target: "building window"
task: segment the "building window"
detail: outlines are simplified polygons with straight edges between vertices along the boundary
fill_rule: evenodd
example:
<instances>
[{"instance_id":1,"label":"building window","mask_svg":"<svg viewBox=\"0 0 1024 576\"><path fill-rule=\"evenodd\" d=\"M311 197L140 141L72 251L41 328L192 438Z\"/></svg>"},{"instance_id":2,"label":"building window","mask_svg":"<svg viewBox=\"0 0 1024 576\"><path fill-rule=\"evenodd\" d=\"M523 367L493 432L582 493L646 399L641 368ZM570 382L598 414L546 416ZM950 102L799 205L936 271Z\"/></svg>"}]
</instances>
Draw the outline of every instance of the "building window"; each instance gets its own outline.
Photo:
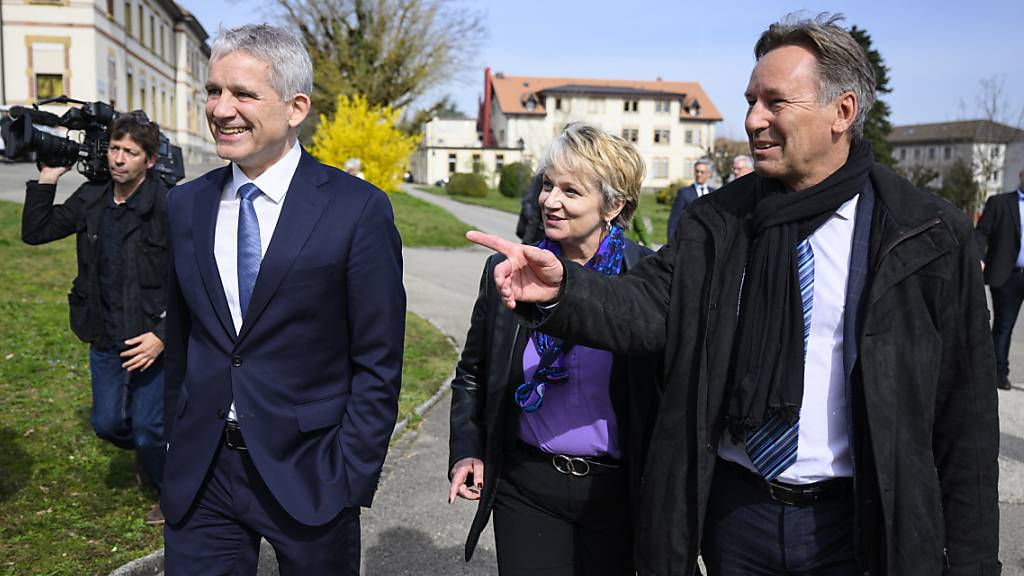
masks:
<instances>
[{"instance_id":1,"label":"building window","mask_svg":"<svg viewBox=\"0 0 1024 576\"><path fill-rule=\"evenodd\" d=\"M668 174L669 160L665 158L653 158L653 177L659 179L668 179Z\"/></svg>"},{"instance_id":2,"label":"building window","mask_svg":"<svg viewBox=\"0 0 1024 576\"><path fill-rule=\"evenodd\" d=\"M944 149L944 159L946 160L950 160L952 156L952 150L950 146L945 146Z\"/></svg>"},{"instance_id":3,"label":"building window","mask_svg":"<svg viewBox=\"0 0 1024 576\"><path fill-rule=\"evenodd\" d=\"M456 154L448 154L448 169L449 173L455 173L456 169L457 159Z\"/></svg>"},{"instance_id":4,"label":"building window","mask_svg":"<svg viewBox=\"0 0 1024 576\"><path fill-rule=\"evenodd\" d=\"M991 158L994 159L998 159L1000 154L1000 149L997 147L993 147L991 150Z\"/></svg>"},{"instance_id":5,"label":"building window","mask_svg":"<svg viewBox=\"0 0 1024 576\"><path fill-rule=\"evenodd\" d=\"M693 130L687 129L689 130L685 130L684 135L684 140L686 144L693 144Z\"/></svg>"},{"instance_id":6,"label":"building window","mask_svg":"<svg viewBox=\"0 0 1024 576\"><path fill-rule=\"evenodd\" d=\"M168 115L167 96L165 91L161 91L161 106L160 123L165 126L167 125Z\"/></svg>"},{"instance_id":7,"label":"building window","mask_svg":"<svg viewBox=\"0 0 1024 576\"><path fill-rule=\"evenodd\" d=\"M144 34L144 8L141 2L138 6L138 21L139 25L137 38L141 44L143 42Z\"/></svg>"},{"instance_id":8,"label":"building window","mask_svg":"<svg viewBox=\"0 0 1024 576\"><path fill-rule=\"evenodd\" d=\"M904 160L906 159L906 149L902 147L899 151L899 160L903 161Z\"/></svg>"},{"instance_id":9,"label":"building window","mask_svg":"<svg viewBox=\"0 0 1024 576\"><path fill-rule=\"evenodd\" d=\"M150 15L149 26L149 43L150 51L156 53L156 44L155 37L156 33L155 20L155 16Z\"/></svg>"},{"instance_id":10,"label":"building window","mask_svg":"<svg viewBox=\"0 0 1024 576\"><path fill-rule=\"evenodd\" d=\"M132 33L132 10L130 1L126 0L124 3L124 29L127 35Z\"/></svg>"},{"instance_id":11,"label":"building window","mask_svg":"<svg viewBox=\"0 0 1024 576\"><path fill-rule=\"evenodd\" d=\"M670 113L670 106L671 102L668 100L655 100L655 113Z\"/></svg>"},{"instance_id":12,"label":"building window","mask_svg":"<svg viewBox=\"0 0 1024 576\"><path fill-rule=\"evenodd\" d=\"M504 156L501 154L497 154L495 157L495 171L499 173L503 170L504 166Z\"/></svg>"},{"instance_id":13,"label":"building window","mask_svg":"<svg viewBox=\"0 0 1024 576\"><path fill-rule=\"evenodd\" d=\"M115 0L107 0L106 5L106 10L108 18L113 18L115 10Z\"/></svg>"},{"instance_id":14,"label":"building window","mask_svg":"<svg viewBox=\"0 0 1024 576\"><path fill-rule=\"evenodd\" d=\"M140 102L139 109L145 112L146 110L146 90L143 84L139 91L140 97Z\"/></svg>"},{"instance_id":15,"label":"building window","mask_svg":"<svg viewBox=\"0 0 1024 576\"><path fill-rule=\"evenodd\" d=\"M484 168L481 158L481 154L472 154L472 164L471 168L473 173L478 174L482 173Z\"/></svg>"},{"instance_id":16,"label":"building window","mask_svg":"<svg viewBox=\"0 0 1024 576\"><path fill-rule=\"evenodd\" d=\"M562 99L560 98L555 98L555 110L562 110Z\"/></svg>"},{"instance_id":17,"label":"building window","mask_svg":"<svg viewBox=\"0 0 1024 576\"><path fill-rule=\"evenodd\" d=\"M928 159L931 160L935 160L936 156L936 152L935 147L929 147L928 150Z\"/></svg>"},{"instance_id":18,"label":"building window","mask_svg":"<svg viewBox=\"0 0 1024 576\"><path fill-rule=\"evenodd\" d=\"M638 100L625 100L624 105L623 112L638 112Z\"/></svg>"},{"instance_id":19,"label":"building window","mask_svg":"<svg viewBox=\"0 0 1024 576\"><path fill-rule=\"evenodd\" d=\"M36 74L35 78L36 98L40 99L56 97L63 94L63 76L59 74Z\"/></svg>"},{"instance_id":20,"label":"building window","mask_svg":"<svg viewBox=\"0 0 1024 576\"><path fill-rule=\"evenodd\" d=\"M126 111L134 111L134 87L133 74L129 71L126 75L126 79L127 101Z\"/></svg>"},{"instance_id":21,"label":"building window","mask_svg":"<svg viewBox=\"0 0 1024 576\"><path fill-rule=\"evenodd\" d=\"M670 130L664 128L662 129L655 129L654 132L653 142L656 144L664 144L666 145L670 143Z\"/></svg>"},{"instance_id":22,"label":"building window","mask_svg":"<svg viewBox=\"0 0 1024 576\"><path fill-rule=\"evenodd\" d=\"M623 128L621 132L622 138L625 140L635 144L638 142L638 128Z\"/></svg>"},{"instance_id":23,"label":"building window","mask_svg":"<svg viewBox=\"0 0 1024 576\"><path fill-rule=\"evenodd\" d=\"M170 126L172 130L177 130L176 120L175 95L171 94L169 98L170 112Z\"/></svg>"},{"instance_id":24,"label":"building window","mask_svg":"<svg viewBox=\"0 0 1024 576\"><path fill-rule=\"evenodd\" d=\"M915 148L913 152L913 158L915 161L920 159L921 155L921 151L919 148Z\"/></svg>"}]
</instances>

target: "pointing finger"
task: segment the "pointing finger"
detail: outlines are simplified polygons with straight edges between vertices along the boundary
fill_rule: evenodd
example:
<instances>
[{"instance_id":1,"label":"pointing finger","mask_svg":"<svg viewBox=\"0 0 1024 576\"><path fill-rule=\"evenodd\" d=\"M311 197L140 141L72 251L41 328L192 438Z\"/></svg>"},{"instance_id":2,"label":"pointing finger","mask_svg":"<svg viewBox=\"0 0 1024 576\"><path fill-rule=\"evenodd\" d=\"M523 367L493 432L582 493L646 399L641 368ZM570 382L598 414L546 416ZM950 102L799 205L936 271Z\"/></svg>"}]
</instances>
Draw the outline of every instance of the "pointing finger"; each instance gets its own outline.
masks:
<instances>
[{"instance_id":1,"label":"pointing finger","mask_svg":"<svg viewBox=\"0 0 1024 576\"><path fill-rule=\"evenodd\" d=\"M510 256L514 249L520 246L496 236L476 231L468 231L466 235L467 240L505 255Z\"/></svg>"}]
</instances>

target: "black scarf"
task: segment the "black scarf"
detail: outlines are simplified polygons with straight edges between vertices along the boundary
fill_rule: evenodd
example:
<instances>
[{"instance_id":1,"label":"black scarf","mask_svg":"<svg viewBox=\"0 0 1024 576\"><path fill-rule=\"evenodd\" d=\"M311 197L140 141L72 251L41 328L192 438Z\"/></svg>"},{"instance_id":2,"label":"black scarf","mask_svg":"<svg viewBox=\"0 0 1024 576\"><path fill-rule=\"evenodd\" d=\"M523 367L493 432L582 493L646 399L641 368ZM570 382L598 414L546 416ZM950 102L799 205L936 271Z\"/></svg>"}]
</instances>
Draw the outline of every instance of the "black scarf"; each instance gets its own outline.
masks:
<instances>
[{"instance_id":1,"label":"black scarf","mask_svg":"<svg viewBox=\"0 0 1024 576\"><path fill-rule=\"evenodd\" d=\"M787 191L781 183L772 179L759 179L755 190L758 200L753 212L751 240L742 291L731 393L726 422L734 443L742 440L748 432L756 430L773 415L780 414L790 426L799 418L804 382L804 334L803 307L798 278L796 252L797 245L831 217L840 206L862 191L873 162L872 146L863 139L852 146L847 162L819 184L800 192Z\"/></svg>"}]
</instances>

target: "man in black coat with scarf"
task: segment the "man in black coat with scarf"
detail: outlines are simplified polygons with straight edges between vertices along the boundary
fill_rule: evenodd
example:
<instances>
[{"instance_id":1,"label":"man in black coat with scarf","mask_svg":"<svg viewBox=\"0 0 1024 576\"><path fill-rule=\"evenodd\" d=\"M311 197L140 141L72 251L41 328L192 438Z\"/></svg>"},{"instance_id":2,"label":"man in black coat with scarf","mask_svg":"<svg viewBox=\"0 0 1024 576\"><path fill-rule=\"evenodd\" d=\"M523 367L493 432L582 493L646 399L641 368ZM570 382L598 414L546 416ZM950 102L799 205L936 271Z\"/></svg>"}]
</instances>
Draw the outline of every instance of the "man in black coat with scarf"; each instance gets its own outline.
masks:
<instances>
[{"instance_id":1,"label":"man in black coat with scarf","mask_svg":"<svg viewBox=\"0 0 1024 576\"><path fill-rule=\"evenodd\" d=\"M683 215L678 238L624 276L605 279L533 248L471 232L470 238L509 257L494 272L504 303L545 332L620 353L663 353L666 388L647 454L635 557L640 575L691 575L701 554L710 574L797 574L921 576L998 574L998 421L994 357L980 266L969 220L961 212L876 163L863 136L864 118L875 99L875 77L864 52L834 16L822 15L812 21L788 18L764 31L755 48L756 63L748 85L746 126L757 175L738 180L699 200Z\"/></svg>"}]
</instances>

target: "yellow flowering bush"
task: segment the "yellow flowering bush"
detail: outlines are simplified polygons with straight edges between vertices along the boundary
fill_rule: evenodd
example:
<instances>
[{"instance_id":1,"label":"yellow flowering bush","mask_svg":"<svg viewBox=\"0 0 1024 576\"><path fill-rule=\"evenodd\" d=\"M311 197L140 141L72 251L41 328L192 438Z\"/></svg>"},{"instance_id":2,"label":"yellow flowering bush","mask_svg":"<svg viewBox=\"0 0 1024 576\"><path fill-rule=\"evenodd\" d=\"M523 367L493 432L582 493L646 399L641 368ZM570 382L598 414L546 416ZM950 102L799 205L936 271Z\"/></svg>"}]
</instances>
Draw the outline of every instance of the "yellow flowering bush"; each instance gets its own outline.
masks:
<instances>
[{"instance_id":1,"label":"yellow flowering bush","mask_svg":"<svg viewBox=\"0 0 1024 576\"><path fill-rule=\"evenodd\" d=\"M348 96L342 95L338 97L336 110L332 118L321 115L319 124L314 135L311 153L323 163L344 169L346 161L355 158L362 162L361 171L365 179L386 192L397 191L410 155L420 140L420 135L406 136L397 127L400 112L389 106L370 106L363 95Z\"/></svg>"}]
</instances>

